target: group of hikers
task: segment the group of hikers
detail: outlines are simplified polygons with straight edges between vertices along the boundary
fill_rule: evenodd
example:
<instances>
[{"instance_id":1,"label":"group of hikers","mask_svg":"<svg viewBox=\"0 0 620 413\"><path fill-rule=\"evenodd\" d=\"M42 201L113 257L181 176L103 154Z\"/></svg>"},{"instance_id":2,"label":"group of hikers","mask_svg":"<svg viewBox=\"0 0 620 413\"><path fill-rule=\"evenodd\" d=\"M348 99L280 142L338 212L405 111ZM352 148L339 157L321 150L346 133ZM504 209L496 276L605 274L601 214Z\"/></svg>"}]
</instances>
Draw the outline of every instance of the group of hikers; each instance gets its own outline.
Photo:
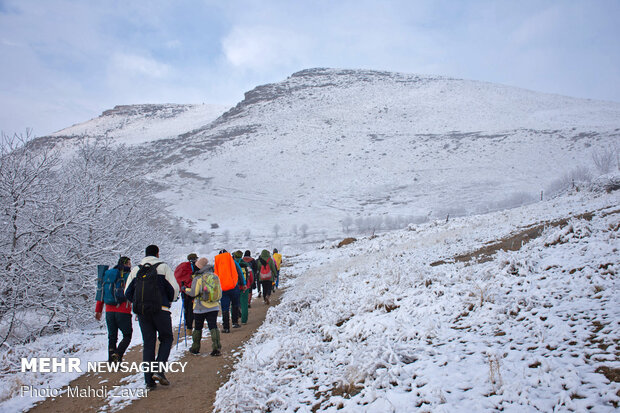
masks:
<instances>
[{"instance_id":1,"label":"group of hikers","mask_svg":"<svg viewBox=\"0 0 620 413\"><path fill-rule=\"evenodd\" d=\"M167 363L173 342L173 334L170 308L172 303L181 297L183 307L182 316L185 321L185 333L191 335L192 341L189 353L200 354L202 333L206 320L210 335L212 347L211 356L220 356L222 348L217 320L221 308L222 314L222 333L230 333L232 328L239 328L248 321L253 291L257 290L258 297L262 297L265 304L269 305L272 291L278 287L282 255L274 248L273 255L265 248L255 260L249 250L230 253L224 249L217 254L212 265L207 258L192 253L172 271L169 265L159 259L159 247L149 244L139 265L132 267L130 257L120 256L116 266L109 268L100 265L98 277L95 316L96 320L101 320L104 308L108 334L108 363L120 363L130 342L133 330L131 316L132 310L137 316L143 340L143 362ZM162 385L170 384L164 372L144 372L147 389L154 389L158 383ZM122 332L122 340L118 342L118 330ZM159 338L160 344L155 355L156 342Z\"/></svg>"}]
</instances>

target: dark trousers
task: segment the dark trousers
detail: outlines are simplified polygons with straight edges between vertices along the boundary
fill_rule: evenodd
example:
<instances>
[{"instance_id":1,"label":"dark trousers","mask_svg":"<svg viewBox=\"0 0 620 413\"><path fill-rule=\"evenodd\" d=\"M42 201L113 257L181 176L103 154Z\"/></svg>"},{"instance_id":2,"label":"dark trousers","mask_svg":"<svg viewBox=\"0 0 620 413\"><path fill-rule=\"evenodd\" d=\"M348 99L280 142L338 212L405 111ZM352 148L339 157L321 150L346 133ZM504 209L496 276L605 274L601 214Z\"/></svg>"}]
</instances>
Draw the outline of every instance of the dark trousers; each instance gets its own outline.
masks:
<instances>
[{"instance_id":1,"label":"dark trousers","mask_svg":"<svg viewBox=\"0 0 620 413\"><path fill-rule=\"evenodd\" d=\"M232 324L238 324L240 312L240 291L238 287L233 288L235 289L227 290L222 292L221 304L223 323L223 329L230 329L229 320L230 308L232 303Z\"/></svg>"},{"instance_id":2,"label":"dark trousers","mask_svg":"<svg viewBox=\"0 0 620 413\"><path fill-rule=\"evenodd\" d=\"M143 362L149 362L156 361L162 363L167 363L173 341L171 315L169 311L161 310L153 315L138 315L139 323L143 339ZM146 384L153 383L152 373L144 372ZM157 356L155 357L156 338L159 338L160 343Z\"/></svg>"},{"instance_id":3,"label":"dark trousers","mask_svg":"<svg viewBox=\"0 0 620 413\"><path fill-rule=\"evenodd\" d=\"M193 297L191 297L182 292L181 292L185 322L186 329L192 329L193 322L194 318L193 309Z\"/></svg>"},{"instance_id":4,"label":"dark trousers","mask_svg":"<svg viewBox=\"0 0 620 413\"><path fill-rule=\"evenodd\" d=\"M207 320L208 330L212 330L217 328L217 318L219 311L212 311L205 313L194 313L194 330L202 330L204 326L204 321Z\"/></svg>"},{"instance_id":5,"label":"dark trousers","mask_svg":"<svg viewBox=\"0 0 620 413\"><path fill-rule=\"evenodd\" d=\"M131 314L118 312L106 312L106 322L108 331L109 353L115 352L122 357L130 343L132 335L132 325ZM123 337L117 347L118 336L118 329L122 332Z\"/></svg>"},{"instance_id":6,"label":"dark trousers","mask_svg":"<svg viewBox=\"0 0 620 413\"><path fill-rule=\"evenodd\" d=\"M270 280L266 280L268 281L260 281L260 283L262 287L263 293L263 297L268 297L271 295L272 287L272 281Z\"/></svg>"}]
</instances>

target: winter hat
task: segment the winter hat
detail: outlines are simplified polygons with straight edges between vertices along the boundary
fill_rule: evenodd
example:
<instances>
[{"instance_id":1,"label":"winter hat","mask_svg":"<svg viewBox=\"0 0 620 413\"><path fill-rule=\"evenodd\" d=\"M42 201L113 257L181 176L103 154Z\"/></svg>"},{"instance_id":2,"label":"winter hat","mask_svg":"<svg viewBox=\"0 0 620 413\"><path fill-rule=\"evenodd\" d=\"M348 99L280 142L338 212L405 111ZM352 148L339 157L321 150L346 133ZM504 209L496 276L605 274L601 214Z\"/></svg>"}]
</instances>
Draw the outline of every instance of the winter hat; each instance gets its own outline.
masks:
<instances>
[{"instance_id":1,"label":"winter hat","mask_svg":"<svg viewBox=\"0 0 620 413\"><path fill-rule=\"evenodd\" d=\"M198 258L197 254L195 253L191 253L187 256L187 260L191 262L196 262L196 261Z\"/></svg>"},{"instance_id":2,"label":"winter hat","mask_svg":"<svg viewBox=\"0 0 620 413\"><path fill-rule=\"evenodd\" d=\"M235 259L239 259L243 257L243 252L239 250L236 251L232 254Z\"/></svg>"},{"instance_id":3,"label":"winter hat","mask_svg":"<svg viewBox=\"0 0 620 413\"><path fill-rule=\"evenodd\" d=\"M247 257L251 257L251 253L250 250L246 250L244 256Z\"/></svg>"},{"instance_id":4,"label":"winter hat","mask_svg":"<svg viewBox=\"0 0 620 413\"><path fill-rule=\"evenodd\" d=\"M200 269L204 268L207 264L208 263L208 259L205 257L201 257L195 262L195 266Z\"/></svg>"}]
</instances>

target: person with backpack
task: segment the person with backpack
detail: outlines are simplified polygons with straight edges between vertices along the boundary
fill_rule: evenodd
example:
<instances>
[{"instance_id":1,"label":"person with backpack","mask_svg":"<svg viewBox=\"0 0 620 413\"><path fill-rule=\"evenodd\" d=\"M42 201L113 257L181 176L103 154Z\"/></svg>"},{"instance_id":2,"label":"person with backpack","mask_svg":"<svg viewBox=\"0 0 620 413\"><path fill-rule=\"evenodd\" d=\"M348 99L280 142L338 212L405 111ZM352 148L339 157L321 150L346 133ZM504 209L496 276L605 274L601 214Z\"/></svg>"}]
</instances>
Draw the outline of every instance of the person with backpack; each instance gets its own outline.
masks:
<instances>
[{"instance_id":1,"label":"person with backpack","mask_svg":"<svg viewBox=\"0 0 620 413\"><path fill-rule=\"evenodd\" d=\"M249 291L248 296L248 307L251 308L251 303L253 292L252 290L257 289L257 285L259 286L260 284L257 279L258 267L255 259L251 255L250 250L246 250L244 254L243 260L250 265L252 273L252 285ZM260 298L260 293L259 296Z\"/></svg>"},{"instance_id":2,"label":"person with backpack","mask_svg":"<svg viewBox=\"0 0 620 413\"><path fill-rule=\"evenodd\" d=\"M243 252L239 250L233 254L234 260L241 269L244 275L243 279L243 283L239 285L240 289L240 299L241 321L242 324L247 324L249 313L249 292L252 288L253 277L252 270L250 266L243 258Z\"/></svg>"},{"instance_id":3,"label":"person with backpack","mask_svg":"<svg viewBox=\"0 0 620 413\"><path fill-rule=\"evenodd\" d=\"M159 248L155 245L149 245L145 251L145 256L138 267L133 267L127 281L125 292L127 299L133 303L133 310L137 315L143 339L143 362L151 363L155 361L161 364L167 363L173 342L172 323L170 309L172 302L177 299L179 292L178 285L170 267L159 259ZM145 380L147 389L154 389L159 381L162 386L171 384L162 372L154 372L150 371L144 373ZM156 358L155 351L157 338L160 343Z\"/></svg>"},{"instance_id":4,"label":"person with backpack","mask_svg":"<svg viewBox=\"0 0 620 413\"><path fill-rule=\"evenodd\" d=\"M131 261L129 257L121 256L116 266L105 271L102 278L99 283L95 312L95 318L100 321L102 317L102 312L105 304L106 322L108 333L108 363L121 362L124 354L131 341L133 331L132 327L131 312L131 304L126 298L124 294L126 283L131 267ZM117 344L119 329L123 335L122 340Z\"/></svg>"},{"instance_id":5,"label":"person with backpack","mask_svg":"<svg viewBox=\"0 0 620 413\"><path fill-rule=\"evenodd\" d=\"M232 304L232 318L233 328L239 328L240 298L240 290L238 284L239 277L241 277L240 270L237 269L238 265L227 251L224 248L219 254L215 256L214 263L214 272L219 278L221 284L222 292L221 304L223 331L225 333L230 333L231 306Z\"/></svg>"},{"instance_id":6,"label":"person with backpack","mask_svg":"<svg viewBox=\"0 0 620 413\"><path fill-rule=\"evenodd\" d=\"M279 251L275 248L274 247L272 256L274 261L275 261L277 273L275 281L275 288L277 289L279 286L279 279L280 271L282 260L282 255L278 252Z\"/></svg>"},{"instance_id":7,"label":"person with backpack","mask_svg":"<svg viewBox=\"0 0 620 413\"><path fill-rule=\"evenodd\" d=\"M272 283L274 282L277 272L276 268L275 263L271 257L268 250L264 249L261 253L258 260L258 264L259 270L258 277L260 282L262 286L264 302L268 305L270 304L270 297L272 289Z\"/></svg>"},{"instance_id":8,"label":"person with backpack","mask_svg":"<svg viewBox=\"0 0 620 413\"><path fill-rule=\"evenodd\" d=\"M206 319L212 342L212 347L211 356L217 356L221 355L221 349L220 332L217 326L217 318L220 307L219 301L222 296L222 291L219 278L213 272L213 266L207 266L208 259L202 256L195 264L198 270L195 275L192 282L191 287L185 288L185 292L188 296L193 297L194 305L194 329L192 335L192 344L189 351L193 354L199 354L201 345L202 331Z\"/></svg>"},{"instance_id":9,"label":"person with backpack","mask_svg":"<svg viewBox=\"0 0 620 413\"><path fill-rule=\"evenodd\" d=\"M190 253L187 257L187 261L183 262L176 267L174 271L174 275L180 289L183 306L183 314L185 321L186 334L192 335L193 318L193 298L185 294L185 288L192 286L192 277L196 272L197 269L195 265L198 256L194 253Z\"/></svg>"}]
</instances>

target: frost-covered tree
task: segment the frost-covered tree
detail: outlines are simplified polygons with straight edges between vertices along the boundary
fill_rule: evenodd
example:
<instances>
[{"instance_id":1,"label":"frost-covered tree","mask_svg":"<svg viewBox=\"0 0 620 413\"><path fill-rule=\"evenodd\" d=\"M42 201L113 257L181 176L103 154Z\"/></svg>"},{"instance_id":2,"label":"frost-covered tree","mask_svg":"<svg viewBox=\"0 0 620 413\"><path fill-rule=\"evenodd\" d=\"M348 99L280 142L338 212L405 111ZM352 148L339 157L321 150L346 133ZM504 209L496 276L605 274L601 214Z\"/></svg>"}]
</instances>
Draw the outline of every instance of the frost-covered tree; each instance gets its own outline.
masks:
<instances>
[{"instance_id":1,"label":"frost-covered tree","mask_svg":"<svg viewBox=\"0 0 620 413\"><path fill-rule=\"evenodd\" d=\"M600 174L607 174L611 172L616 169L620 171L620 152L617 146L613 146L609 146L592 152L592 159L596 169Z\"/></svg>"},{"instance_id":2,"label":"frost-covered tree","mask_svg":"<svg viewBox=\"0 0 620 413\"><path fill-rule=\"evenodd\" d=\"M139 258L145 246L152 243L166 245L164 234L169 224L162 214L162 210L125 147L113 147L107 140L83 140L79 142L74 155L61 161L59 154L31 141L29 134L25 136L3 137L0 159L0 205L2 232L0 236L0 259L4 263L0 277L0 343L8 340L25 340L81 322L91 314L96 282L96 264L114 264L120 254Z\"/></svg>"},{"instance_id":3,"label":"frost-covered tree","mask_svg":"<svg viewBox=\"0 0 620 413\"><path fill-rule=\"evenodd\" d=\"M60 198L54 187L48 184L55 180L54 169L61 163L57 153L49 150L31 151L25 145L31 138L29 130L25 135L1 136L0 152L0 260L2 264L0 278L0 341L4 343L24 315L19 310L25 307L23 303L29 301L29 293L38 280L32 278L33 261L46 246L50 238L62 230L63 222L58 217L47 215L45 211L53 209Z\"/></svg>"},{"instance_id":4,"label":"frost-covered tree","mask_svg":"<svg viewBox=\"0 0 620 413\"><path fill-rule=\"evenodd\" d=\"M301 234L302 239L303 238L306 238L308 231L309 228L307 224L305 224L305 223L301 225L299 229Z\"/></svg>"},{"instance_id":5,"label":"frost-covered tree","mask_svg":"<svg viewBox=\"0 0 620 413\"><path fill-rule=\"evenodd\" d=\"M347 215L341 222L343 229L343 230L345 233L349 233L351 225L353 224L353 220L352 217Z\"/></svg>"}]
</instances>

